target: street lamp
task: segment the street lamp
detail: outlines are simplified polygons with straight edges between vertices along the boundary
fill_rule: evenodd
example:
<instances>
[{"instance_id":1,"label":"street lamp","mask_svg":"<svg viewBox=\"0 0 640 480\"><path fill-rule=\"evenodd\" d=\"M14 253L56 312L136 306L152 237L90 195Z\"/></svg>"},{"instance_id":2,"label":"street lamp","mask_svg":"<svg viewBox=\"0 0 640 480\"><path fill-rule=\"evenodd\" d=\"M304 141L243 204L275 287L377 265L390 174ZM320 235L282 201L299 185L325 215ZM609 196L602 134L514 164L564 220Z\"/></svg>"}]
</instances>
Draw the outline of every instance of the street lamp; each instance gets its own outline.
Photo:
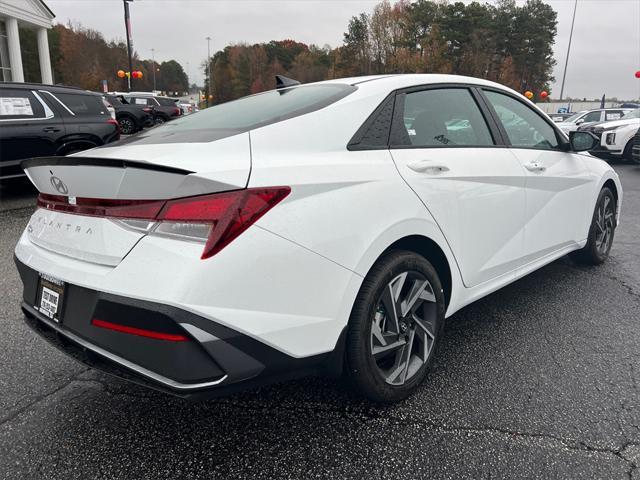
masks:
<instances>
[{"instance_id":1,"label":"street lamp","mask_svg":"<svg viewBox=\"0 0 640 480\"><path fill-rule=\"evenodd\" d=\"M156 75L155 56L155 49L153 48L151 49L152 53L152 59L153 67L152 65L153 73L153 90L155 93L156 89Z\"/></svg>"},{"instance_id":2,"label":"street lamp","mask_svg":"<svg viewBox=\"0 0 640 480\"><path fill-rule=\"evenodd\" d=\"M577 0L575 0L574 7L573 15L567 52L566 56L564 69L562 81L561 85L560 100L562 100L563 96L566 76L571 46L572 38L574 27L576 13L577 5Z\"/></svg>"},{"instance_id":3,"label":"street lamp","mask_svg":"<svg viewBox=\"0 0 640 480\"><path fill-rule=\"evenodd\" d=\"M207 43L207 71L208 79L207 98L206 105L209 106L209 104L211 93L211 85L212 81L211 72L211 64L210 49L210 45L211 37L206 37Z\"/></svg>"},{"instance_id":4,"label":"street lamp","mask_svg":"<svg viewBox=\"0 0 640 480\"><path fill-rule=\"evenodd\" d=\"M129 7L128 3L134 0L123 0L124 8L124 14L126 31L127 47L129 67L129 72L133 72L132 61L132 49L131 26L129 10ZM131 91L132 83L131 77L131 73L127 78L128 84L128 90Z\"/></svg>"}]
</instances>

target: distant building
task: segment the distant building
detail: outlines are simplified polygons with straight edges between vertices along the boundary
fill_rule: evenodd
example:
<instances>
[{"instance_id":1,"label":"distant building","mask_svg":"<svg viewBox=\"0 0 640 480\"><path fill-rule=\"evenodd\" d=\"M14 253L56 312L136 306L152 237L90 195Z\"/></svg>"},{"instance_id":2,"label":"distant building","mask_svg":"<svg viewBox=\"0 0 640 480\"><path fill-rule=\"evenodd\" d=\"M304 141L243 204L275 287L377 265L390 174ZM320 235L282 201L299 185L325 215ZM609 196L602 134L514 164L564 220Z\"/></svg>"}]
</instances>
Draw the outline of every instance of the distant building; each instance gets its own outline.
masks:
<instances>
[{"instance_id":1,"label":"distant building","mask_svg":"<svg viewBox=\"0 0 640 480\"><path fill-rule=\"evenodd\" d=\"M42 83L53 84L52 70L51 66L47 30L52 28L52 22L55 16L42 0L0 0L0 81L24 82L24 77L21 54L19 28L27 28L36 30Z\"/></svg>"}]
</instances>

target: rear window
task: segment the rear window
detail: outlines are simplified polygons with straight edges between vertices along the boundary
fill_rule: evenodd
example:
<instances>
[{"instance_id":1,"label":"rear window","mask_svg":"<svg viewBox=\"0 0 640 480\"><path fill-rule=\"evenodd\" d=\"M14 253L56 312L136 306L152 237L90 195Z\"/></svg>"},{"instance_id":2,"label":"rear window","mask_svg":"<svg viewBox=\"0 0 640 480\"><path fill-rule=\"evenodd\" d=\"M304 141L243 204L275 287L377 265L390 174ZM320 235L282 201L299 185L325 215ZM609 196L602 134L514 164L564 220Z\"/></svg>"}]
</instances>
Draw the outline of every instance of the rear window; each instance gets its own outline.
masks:
<instances>
[{"instance_id":1,"label":"rear window","mask_svg":"<svg viewBox=\"0 0 640 480\"><path fill-rule=\"evenodd\" d=\"M160 105L165 106L177 106L177 101L173 99L167 98L156 97L156 99L159 103Z\"/></svg>"},{"instance_id":2,"label":"rear window","mask_svg":"<svg viewBox=\"0 0 640 480\"><path fill-rule=\"evenodd\" d=\"M194 114L178 118L163 126L152 129L144 136L152 140L160 140L152 137L162 137L169 133L175 138L187 136L193 141L211 141L288 119L318 110L338 101L356 90L354 86L343 84L318 84L264 92L211 107ZM180 132L186 134L177 136Z\"/></svg>"},{"instance_id":3,"label":"rear window","mask_svg":"<svg viewBox=\"0 0 640 480\"><path fill-rule=\"evenodd\" d=\"M56 97L68 108L76 115L110 115L104 104L100 96L96 95L73 94L65 93L55 93Z\"/></svg>"}]
</instances>

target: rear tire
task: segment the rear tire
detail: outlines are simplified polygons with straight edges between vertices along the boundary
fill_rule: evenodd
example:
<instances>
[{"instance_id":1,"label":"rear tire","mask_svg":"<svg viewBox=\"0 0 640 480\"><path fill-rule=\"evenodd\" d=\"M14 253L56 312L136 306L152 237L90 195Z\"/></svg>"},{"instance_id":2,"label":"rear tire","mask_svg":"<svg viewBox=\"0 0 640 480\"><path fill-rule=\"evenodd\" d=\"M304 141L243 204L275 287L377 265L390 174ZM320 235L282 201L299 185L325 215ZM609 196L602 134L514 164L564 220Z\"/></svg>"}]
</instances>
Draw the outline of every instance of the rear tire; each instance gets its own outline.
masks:
<instances>
[{"instance_id":1,"label":"rear tire","mask_svg":"<svg viewBox=\"0 0 640 480\"><path fill-rule=\"evenodd\" d=\"M134 133L138 130L136 123L131 117L127 116L123 116L118 120L120 127L121 133L124 135L130 135Z\"/></svg>"},{"instance_id":2,"label":"rear tire","mask_svg":"<svg viewBox=\"0 0 640 480\"><path fill-rule=\"evenodd\" d=\"M608 258L614 237L616 225L616 209L617 207L615 197L609 188L606 187L601 190L597 200L589 230L587 242L584 248L571 253L570 256L579 263L593 265L597 265L601 264Z\"/></svg>"},{"instance_id":3,"label":"rear tire","mask_svg":"<svg viewBox=\"0 0 640 480\"><path fill-rule=\"evenodd\" d=\"M632 151L633 145L634 143L634 139L632 138L626 145L622 156L623 160L631 162L632 160L633 162Z\"/></svg>"},{"instance_id":4,"label":"rear tire","mask_svg":"<svg viewBox=\"0 0 640 480\"><path fill-rule=\"evenodd\" d=\"M426 377L431 367L444 325L445 301L440 281L434 267L424 258L410 251L392 251L379 259L365 278L354 305L348 326L346 348L346 374L350 382L360 394L375 402L392 403L400 401L414 392Z\"/></svg>"}]
</instances>

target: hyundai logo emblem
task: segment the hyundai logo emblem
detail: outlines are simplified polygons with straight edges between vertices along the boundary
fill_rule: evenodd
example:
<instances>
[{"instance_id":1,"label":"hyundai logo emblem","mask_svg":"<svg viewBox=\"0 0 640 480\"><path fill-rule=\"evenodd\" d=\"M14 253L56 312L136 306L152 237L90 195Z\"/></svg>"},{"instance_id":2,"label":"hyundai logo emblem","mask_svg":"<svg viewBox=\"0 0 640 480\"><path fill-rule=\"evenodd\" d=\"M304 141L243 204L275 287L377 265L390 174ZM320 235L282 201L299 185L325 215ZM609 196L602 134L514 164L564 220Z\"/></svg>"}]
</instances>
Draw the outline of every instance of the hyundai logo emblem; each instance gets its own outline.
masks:
<instances>
[{"instance_id":1,"label":"hyundai logo emblem","mask_svg":"<svg viewBox=\"0 0 640 480\"><path fill-rule=\"evenodd\" d=\"M64 195L68 194L69 190L65 183L59 178L55 176L51 176L50 181L51 185L60 193Z\"/></svg>"}]
</instances>

